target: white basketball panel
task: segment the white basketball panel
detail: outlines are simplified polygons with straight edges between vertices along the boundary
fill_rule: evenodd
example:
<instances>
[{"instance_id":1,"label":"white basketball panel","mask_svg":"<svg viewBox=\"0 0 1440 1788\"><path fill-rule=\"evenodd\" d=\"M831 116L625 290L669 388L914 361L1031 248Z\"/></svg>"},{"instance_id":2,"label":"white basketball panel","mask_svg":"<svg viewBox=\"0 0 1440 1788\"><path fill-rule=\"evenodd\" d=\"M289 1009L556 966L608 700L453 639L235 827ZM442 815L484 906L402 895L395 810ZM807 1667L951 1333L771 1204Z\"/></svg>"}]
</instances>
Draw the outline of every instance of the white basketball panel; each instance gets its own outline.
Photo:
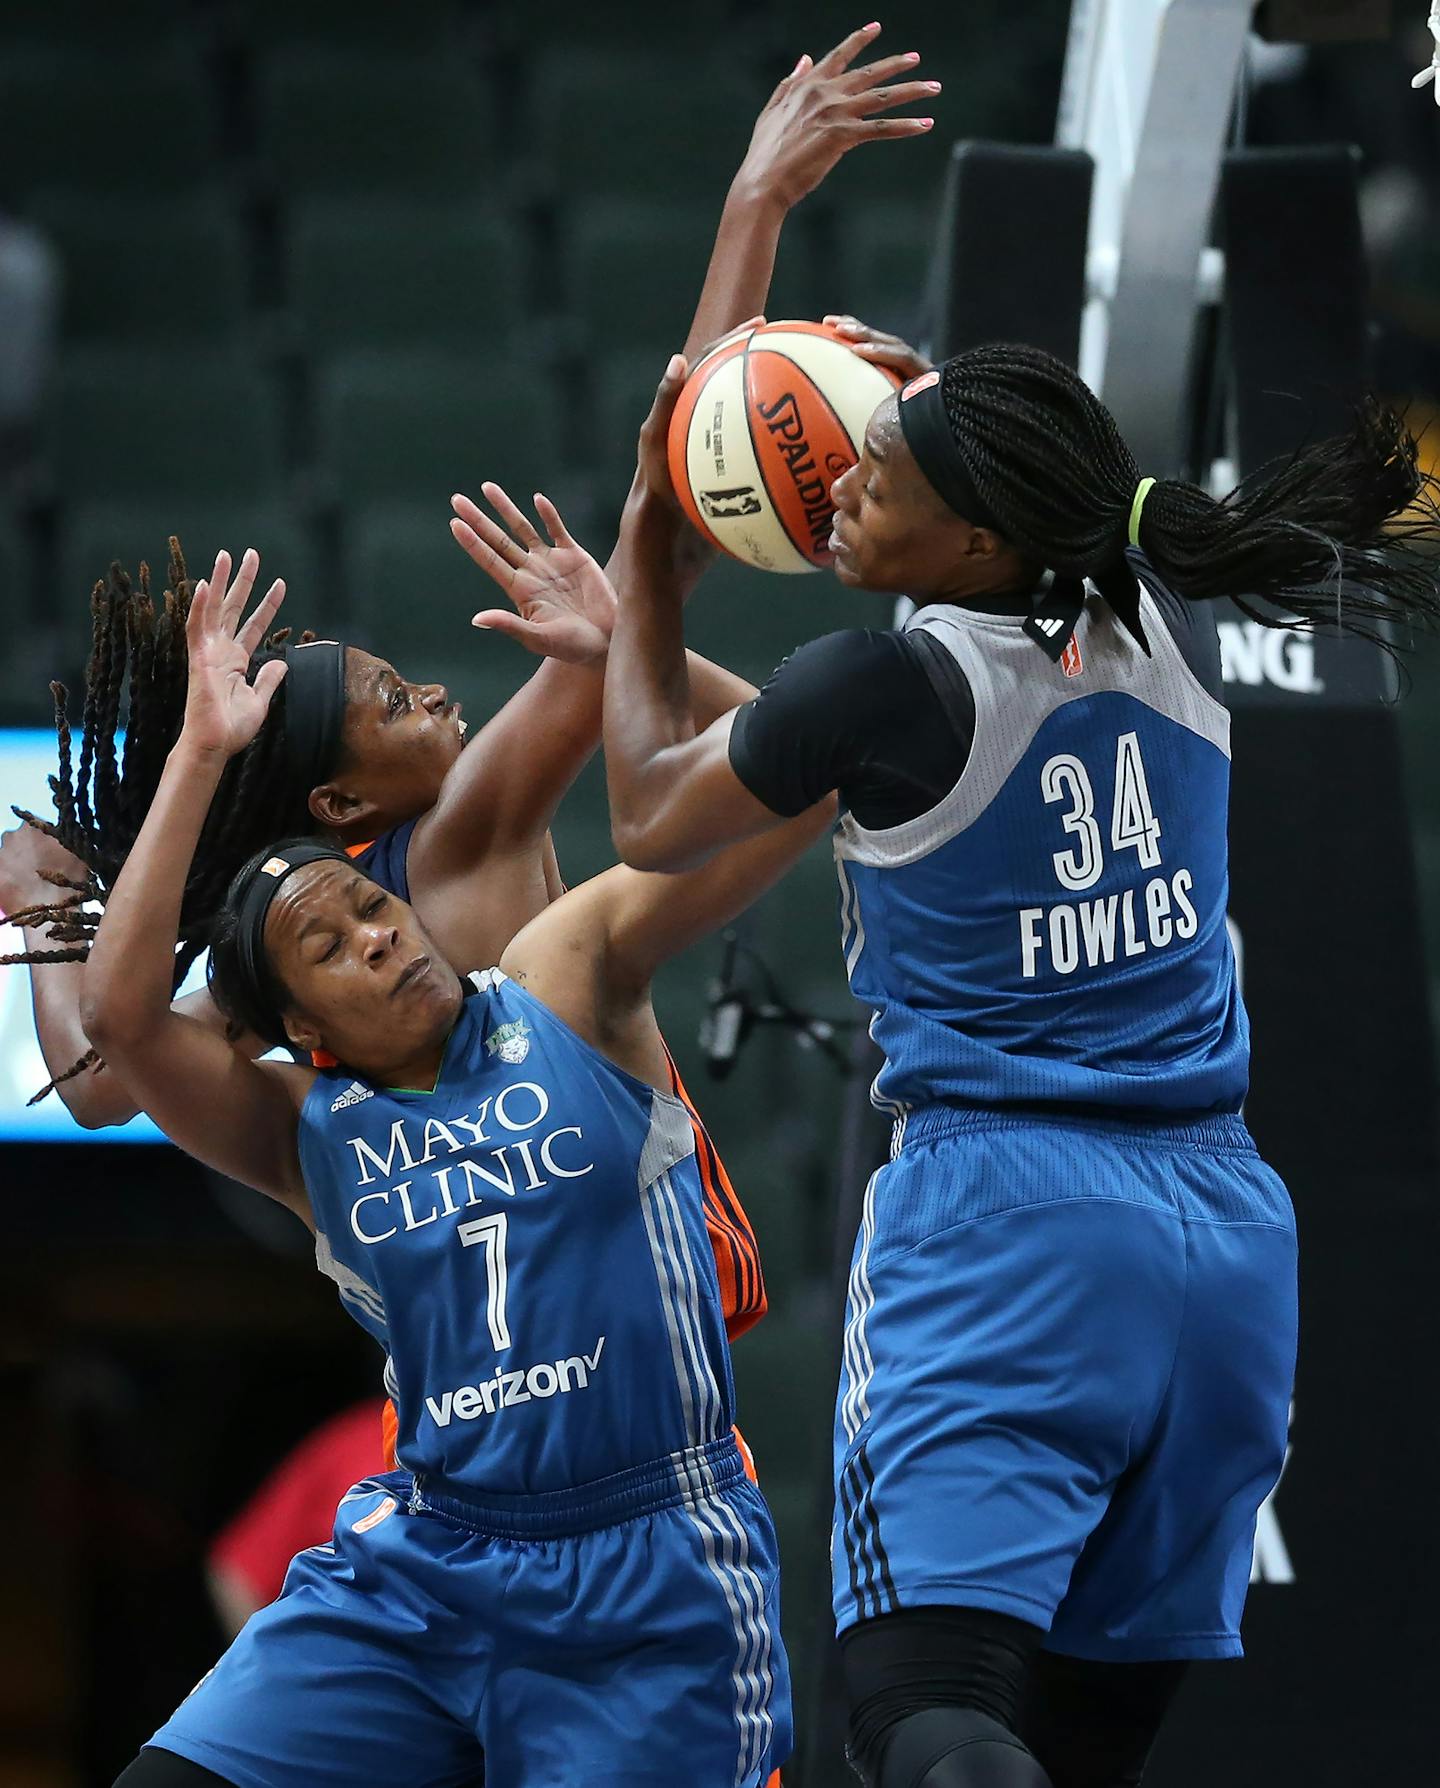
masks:
<instances>
[{"instance_id":1,"label":"white basketball panel","mask_svg":"<svg viewBox=\"0 0 1440 1788\"><path fill-rule=\"evenodd\" d=\"M791 573L817 570L791 543L773 508L753 450L745 410L743 355L736 354L711 372L693 411L686 446L686 464L692 496L714 538L734 557L763 570Z\"/></svg>"}]
</instances>

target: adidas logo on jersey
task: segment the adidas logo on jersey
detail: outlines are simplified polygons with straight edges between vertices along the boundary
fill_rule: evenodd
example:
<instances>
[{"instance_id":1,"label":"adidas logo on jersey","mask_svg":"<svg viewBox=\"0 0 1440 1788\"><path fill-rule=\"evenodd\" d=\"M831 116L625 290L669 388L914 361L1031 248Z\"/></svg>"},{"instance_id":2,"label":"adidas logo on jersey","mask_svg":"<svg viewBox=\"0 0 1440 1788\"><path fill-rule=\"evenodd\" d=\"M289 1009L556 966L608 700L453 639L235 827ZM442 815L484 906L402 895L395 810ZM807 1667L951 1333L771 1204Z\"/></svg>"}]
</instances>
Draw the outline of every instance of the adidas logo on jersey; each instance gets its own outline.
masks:
<instances>
[{"instance_id":1,"label":"adidas logo on jersey","mask_svg":"<svg viewBox=\"0 0 1440 1788\"><path fill-rule=\"evenodd\" d=\"M330 1108L332 1114L337 1113L343 1109L357 1105L373 1096L373 1089L355 1081L335 1099Z\"/></svg>"},{"instance_id":2,"label":"adidas logo on jersey","mask_svg":"<svg viewBox=\"0 0 1440 1788\"><path fill-rule=\"evenodd\" d=\"M1035 618L1034 627L1048 638L1054 638L1067 624L1063 618L1057 617Z\"/></svg>"}]
</instances>

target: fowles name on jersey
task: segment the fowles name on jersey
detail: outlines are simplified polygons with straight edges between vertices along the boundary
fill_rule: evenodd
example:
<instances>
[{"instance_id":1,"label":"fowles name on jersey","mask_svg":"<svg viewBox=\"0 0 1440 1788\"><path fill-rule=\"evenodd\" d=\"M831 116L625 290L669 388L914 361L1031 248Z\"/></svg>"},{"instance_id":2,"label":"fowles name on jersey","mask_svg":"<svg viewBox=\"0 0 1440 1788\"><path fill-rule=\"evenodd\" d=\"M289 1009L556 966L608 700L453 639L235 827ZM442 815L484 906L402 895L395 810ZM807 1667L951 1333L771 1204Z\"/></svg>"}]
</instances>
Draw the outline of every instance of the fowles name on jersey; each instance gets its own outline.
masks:
<instances>
[{"instance_id":1,"label":"fowles name on jersey","mask_svg":"<svg viewBox=\"0 0 1440 1788\"><path fill-rule=\"evenodd\" d=\"M1065 977L1083 964L1091 970L1196 937L1199 919L1190 897L1194 883L1189 870L1181 868L1170 877L1154 876L1145 886L1073 903L1022 909L1019 915L1022 979L1033 979L1043 966Z\"/></svg>"}]
</instances>

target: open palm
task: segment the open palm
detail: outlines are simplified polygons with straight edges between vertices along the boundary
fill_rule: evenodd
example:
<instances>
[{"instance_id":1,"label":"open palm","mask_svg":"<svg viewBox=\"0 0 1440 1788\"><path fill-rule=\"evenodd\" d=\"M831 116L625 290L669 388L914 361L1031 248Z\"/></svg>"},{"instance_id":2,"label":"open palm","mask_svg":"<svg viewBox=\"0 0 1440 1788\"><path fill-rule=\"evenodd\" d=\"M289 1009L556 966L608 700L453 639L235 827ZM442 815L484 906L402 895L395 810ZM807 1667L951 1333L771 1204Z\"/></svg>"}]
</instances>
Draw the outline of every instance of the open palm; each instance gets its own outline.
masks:
<instances>
[{"instance_id":1,"label":"open palm","mask_svg":"<svg viewBox=\"0 0 1440 1788\"><path fill-rule=\"evenodd\" d=\"M456 513L450 524L452 534L473 561L500 587L515 610L484 610L473 617L473 625L506 634L536 654L574 663L591 663L606 656L617 605L616 594L600 565L568 532L556 507L542 495L536 496L536 512L551 538L547 541L498 484L482 484L483 495L505 524L503 528L468 498L457 494L451 501Z\"/></svg>"},{"instance_id":2,"label":"open palm","mask_svg":"<svg viewBox=\"0 0 1440 1788\"><path fill-rule=\"evenodd\" d=\"M281 659L263 666L252 685L248 680L249 659L260 645L284 598L284 580L276 580L247 621L241 621L258 573L259 556L248 548L230 585L230 554L220 551L210 578L196 586L187 619L188 687L183 732L196 748L234 756L252 741L260 729L276 689L287 671Z\"/></svg>"}]
</instances>

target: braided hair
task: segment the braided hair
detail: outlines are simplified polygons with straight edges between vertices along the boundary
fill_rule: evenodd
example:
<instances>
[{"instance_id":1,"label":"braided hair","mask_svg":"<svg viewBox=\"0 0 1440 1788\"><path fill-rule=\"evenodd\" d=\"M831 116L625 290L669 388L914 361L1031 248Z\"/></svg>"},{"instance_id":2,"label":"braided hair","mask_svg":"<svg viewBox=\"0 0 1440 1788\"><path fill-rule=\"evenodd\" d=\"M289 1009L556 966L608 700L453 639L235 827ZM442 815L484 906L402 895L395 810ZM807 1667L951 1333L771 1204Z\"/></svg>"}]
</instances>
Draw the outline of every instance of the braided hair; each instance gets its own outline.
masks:
<instances>
[{"instance_id":1,"label":"braided hair","mask_svg":"<svg viewBox=\"0 0 1440 1788\"><path fill-rule=\"evenodd\" d=\"M77 767L65 686L52 682L59 759L58 774L49 778L57 813L53 822L16 808L17 817L57 840L85 866L83 881L41 872L60 894L55 901L8 915L12 924L45 930L53 947L0 956L0 964L86 961L100 921L100 913L140 831L183 723L188 683L186 626L193 589L178 539L170 537L168 581L158 604L152 597L150 567L142 562L136 583L117 562L91 592L92 642L86 676ZM206 948L236 868L277 834L314 832L307 787L298 787L286 750L283 682L255 739L227 765L201 835L184 889L171 987L178 988L195 959ZM290 638L288 628L270 636L250 661L251 678ZM33 1097L34 1104L61 1084L100 1062L93 1049Z\"/></svg>"},{"instance_id":2,"label":"braided hair","mask_svg":"<svg viewBox=\"0 0 1440 1788\"><path fill-rule=\"evenodd\" d=\"M1229 597L1246 616L1270 627L1330 627L1389 645L1382 624L1397 619L1434 623L1440 619L1435 552L1440 546L1440 514L1433 477L1419 469L1417 443L1397 412L1369 400L1357 409L1349 432L1305 446L1261 468L1219 500L1192 483L1162 478L1148 492L1140 524L1140 545L1159 576L1177 595L1195 602ZM1122 617L1139 610L1135 579L1124 557L1141 472L1109 410L1065 363L1034 347L1000 344L961 353L943 365L942 396L953 440L978 493L1011 543L1064 578L1089 578Z\"/></svg>"}]
</instances>

